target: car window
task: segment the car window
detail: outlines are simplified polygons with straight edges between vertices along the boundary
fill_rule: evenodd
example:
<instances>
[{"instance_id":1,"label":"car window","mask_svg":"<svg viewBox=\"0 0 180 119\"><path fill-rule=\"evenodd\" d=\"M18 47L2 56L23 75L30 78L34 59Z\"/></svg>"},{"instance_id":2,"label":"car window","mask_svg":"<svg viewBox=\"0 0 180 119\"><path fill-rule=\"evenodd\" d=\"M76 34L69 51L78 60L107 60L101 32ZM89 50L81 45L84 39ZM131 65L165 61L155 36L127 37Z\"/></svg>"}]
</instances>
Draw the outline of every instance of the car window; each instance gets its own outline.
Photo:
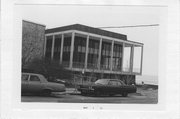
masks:
<instances>
[{"instance_id":1,"label":"car window","mask_svg":"<svg viewBox=\"0 0 180 119\"><path fill-rule=\"evenodd\" d=\"M96 81L95 84L98 84L107 85L108 81L104 79L100 79Z\"/></svg>"},{"instance_id":2,"label":"car window","mask_svg":"<svg viewBox=\"0 0 180 119\"><path fill-rule=\"evenodd\" d=\"M118 81L122 84L120 85L124 85L126 84L122 81L120 80Z\"/></svg>"},{"instance_id":3,"label":"car window","mask_svg":"<svg viewBox=\"0 0 180 119\"><path fill-rule=\"evenodd\" d=\"M28 78L30 76L26 74L22 74L22 78L21 76L22 81L28 81Z\"/></svg>"},{"instance_id":4,"label":"car window","mask_svg":"<svg viewBox=\"0 0 180 119\"><path fill-rule=\"evenodd\" d=\"M109 83L107 84L114 86L118 86L118 82L116 81L109 81Z\"/></svg>"},{"instance_id":5,"label":"car window","mask_svg":"<svg viewBox=\"0 0 180 119\"><path fill-rule=\"evenodd\" d=\"M116 82L118 83L118 86L124 85L120 82Z\"/></svg>"},{"instance_id":6,"label":"car window","mask_svg":"<svg viewBox=\"0 0 180 119\"><path fill-rule=\"evenodd\" d=\"M36 81L40 82L40 80L38 76L32 75L31 74L30 81Z\"/></svg>"}]
</instances>

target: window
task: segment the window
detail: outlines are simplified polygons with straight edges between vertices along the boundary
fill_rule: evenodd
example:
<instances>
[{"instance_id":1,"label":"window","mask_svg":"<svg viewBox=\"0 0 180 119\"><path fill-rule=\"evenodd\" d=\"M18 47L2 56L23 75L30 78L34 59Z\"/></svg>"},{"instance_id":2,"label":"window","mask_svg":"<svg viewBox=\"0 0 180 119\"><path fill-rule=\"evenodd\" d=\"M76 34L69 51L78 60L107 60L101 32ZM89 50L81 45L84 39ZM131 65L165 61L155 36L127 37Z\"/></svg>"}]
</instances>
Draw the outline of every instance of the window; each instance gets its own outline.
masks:
<instances>
[{"instance_id":1,"label":"window","mask_svg":"<svg viewBox=\"0 0 180 119\"><path fill-rule=\"evenodd\" d=\"M126 72L130 72L131 71L130 68L131 68L130 65L131 58L130 60L131 56L131 51L132 45L128 44L125 44L124 50L123 63L123 71Z\"/></svg>"},{"instance_id":2,"label":"window","mask_svg":"<svg viewBox=\"0 0 180 119\"><path fill-rule=\"evenodd\" d=\"M22 81L28 81L28 79L29 75L25 74L22 74Z\"/></svg>"},{"instance_id":3,"label":"window","mask_svg":"<svg viewBox=\"0 0 180 119\"><path fill-rule=\"evenodd\" d=\"M133 72L136 73L141 73L141 64L142 50L142 46L134 46L134 50L133 61Z\"/></svg>"},{"instance_id":4,"label":"window","mask_svg":"<svg viewBox=\"0 0 180 119\"><path fill-rule=\"evenodd\" d=\"M71 43L72 33L67 33L69 34L64 34L64 38L63 51L62 63L65 67L69 66L70 60L70 55Z\"/></svg>"},{"instance_id":5,"label":"window","mask_svg":"<svg viewBox=\"0 0 180 119\"><path fill-rule=\"evenodd\" d=\"M30 77L30 81L36 81L40 82L40 80L38 76L31 75L33 76Z\"/></svg>"},{"instance_id":6,"label":"window","mask_svg":"<svg viewBox=\"0 0 180 119\"><path fill-rule=\"evenodd\" d=\"M61 35L56 35L55 37L54 50L54 54L53 59L57 61L60 60L60 56L61 46Z\"/></svg>"},{"instance_id":7,"label":"window","mask_svg":"<svg viewBox=\"0 0 180 119\"><path fill-rule=\"evenodd\" d=\"M74 49L73 54L74 52L73 59L73 67L78 67L79 69L79 67L83 68L84 67L85 59L86 45L86 41L87 37L86 39L87 36L84 36L80 34L75 34Z\"/></svg>"},{"instance_id":8,"label":"window","mask_svg":"<svg viewBox=\"0 0 180 119\"><path fill-rule=\"evenodd\" d=\"M101 52L102 50L101 57L101 68L104 69L110 69L110 65L111 53L111 43L106 42L102 42L102 48Z\"/></svg>"},{"instance_id":9,"label":"window","mask_svg":"<svg viewBox=\"0 0 180 119\"><path fill-rule=\"evenodd\" d=\"M50 57L51 59L51 55L52 45L53 36L47 36L46 39L46 50L45 57L49 59Z\"/></svg>"},{"instance_id":10,"label":"window","mask_svg":"<svg viewBox=\"0 0 180 119\"><path fill-rule=\"evenodd\" d=\"M118 82L116 81L112 81L114 80L110 81L109 80L109 85L116 86L118 86Z\"/></svg>"},{"instance_id":11,"label":"window","mask_svg":"<svg viewBox=\"0 0 180 119\"><path fill-rule=\"evenodd\" d=\"M121 70L122 64L122 45L120 44L114 44L114 48L113 51L114 49L113 56L113 70Z\"/></svg>"},{"instance_id":12,"label":"window","mask_svg":"<svg viewBox=\"0 0 180 119\"><path fill-rule=\"evenodd\" d=\"M91 69L97 68L98 61L99 51L99 39L98 38L90 37L89 42L89 47L88 45L89 50L88 55L88 62L87 67L89 68L93 68Z\"/></svg>"}]
</instances>

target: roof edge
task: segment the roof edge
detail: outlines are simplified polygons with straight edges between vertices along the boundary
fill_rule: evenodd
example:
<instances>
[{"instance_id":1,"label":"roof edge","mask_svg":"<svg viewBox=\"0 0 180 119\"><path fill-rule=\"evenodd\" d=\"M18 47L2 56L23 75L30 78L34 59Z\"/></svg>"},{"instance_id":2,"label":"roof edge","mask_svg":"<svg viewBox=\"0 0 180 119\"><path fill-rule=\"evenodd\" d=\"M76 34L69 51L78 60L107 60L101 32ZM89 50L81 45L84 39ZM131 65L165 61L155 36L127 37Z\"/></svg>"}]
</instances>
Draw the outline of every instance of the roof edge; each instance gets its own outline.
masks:
<instances>
[{"instance_id":1,"label":"roof edge","mask_svg":"<svg viewBox=\"0 0 180 119\"><path fill-rule=\"evenodd\" d=\"M31 23L39 25L46 27L46 26L47 25L43 24L37 22L34 22L29 20L25 20L23 19L22 21Z\"/></svg>"}]
</instances>

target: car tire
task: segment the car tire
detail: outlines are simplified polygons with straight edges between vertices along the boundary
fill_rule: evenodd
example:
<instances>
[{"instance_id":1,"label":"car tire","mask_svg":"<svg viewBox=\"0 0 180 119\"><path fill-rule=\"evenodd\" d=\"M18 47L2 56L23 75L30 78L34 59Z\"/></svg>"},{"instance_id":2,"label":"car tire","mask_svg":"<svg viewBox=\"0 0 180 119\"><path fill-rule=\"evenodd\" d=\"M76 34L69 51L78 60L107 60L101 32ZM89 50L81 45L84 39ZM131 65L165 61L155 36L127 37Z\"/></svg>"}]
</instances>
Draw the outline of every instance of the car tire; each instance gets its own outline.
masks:
<instances>
[{"instance_id":1,"label":"car tire","mask_svg":"<svg viewBox=\"0 0 180 119\"><path fill-rule=\"evenodd\" d=\"M43 90L43 93L41 93L45 96L50 96L52 91L48 89Z\"/></svg>"},{"instance_id":2,"label":"car tire","mask_svg":"<svg viewBox=\"0 0 180 119\"><path fill-rule=\"evenodd\" d=\"M123 92L122 95L123 97L127 97L128 95L128 93L127 92Z\"/></svg>"}]
</instances>

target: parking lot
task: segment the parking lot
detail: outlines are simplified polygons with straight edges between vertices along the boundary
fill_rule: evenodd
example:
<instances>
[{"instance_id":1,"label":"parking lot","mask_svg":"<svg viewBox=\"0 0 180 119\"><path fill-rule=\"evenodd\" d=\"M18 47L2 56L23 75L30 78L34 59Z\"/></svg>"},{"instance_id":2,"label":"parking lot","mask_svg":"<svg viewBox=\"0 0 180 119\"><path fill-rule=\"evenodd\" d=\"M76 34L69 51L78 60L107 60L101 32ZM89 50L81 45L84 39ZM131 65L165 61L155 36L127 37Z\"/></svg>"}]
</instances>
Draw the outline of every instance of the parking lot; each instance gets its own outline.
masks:
<instances>
[{"instance_id":1,"label":"parking lot","mask_svg":"<svg viewBox=\"0 0 180 119\"><path fill-rule=\"evenodd\" d=\"M149 88L143 87L138 87L137 92L138 93L129 94L128 97L122 97L121 95L109 96L97 96L99 97L91 96L84 96L80 95L80 93L73 88L67 88L65 93L55 93L50 96L44 96L32 95L28 95L22 96L21 101L24 102L49 102L66 103L121 103L128 104L126 103L147 104L156 104L158 101L158 89L154 89L153 87L147 87Z\"/></svg>"}]
</instances>

